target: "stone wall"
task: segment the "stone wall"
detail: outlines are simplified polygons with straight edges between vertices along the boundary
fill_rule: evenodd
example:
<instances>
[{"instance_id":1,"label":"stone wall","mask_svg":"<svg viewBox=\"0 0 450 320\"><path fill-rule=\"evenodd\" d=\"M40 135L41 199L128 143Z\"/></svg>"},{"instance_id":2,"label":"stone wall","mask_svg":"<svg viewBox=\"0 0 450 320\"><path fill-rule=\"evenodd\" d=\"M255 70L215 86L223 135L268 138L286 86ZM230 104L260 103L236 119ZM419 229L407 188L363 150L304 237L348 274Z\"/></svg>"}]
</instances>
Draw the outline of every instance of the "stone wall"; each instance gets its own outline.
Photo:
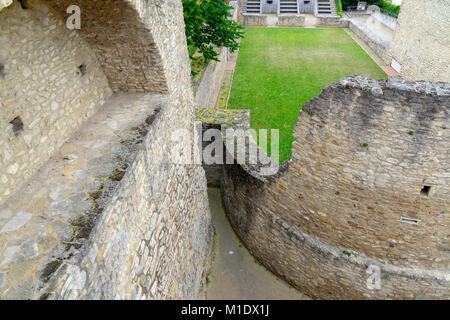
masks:
<instances>
[{"instance_id":1,"label":"stone wall","mask_svg":"<svg viewBox=\"0 0 450 320\"><path fill-rule=\"evenodd\" d=\"M226 65L228 61L228 48L223 47L219 50L218 61L211 60L207 65L201 76L198 85L194 87L195 103L196 101L197 106L205 108L215 108L218 96L221 88L225 70Z\"/></svg>"},{"instance_id":2,"label":"stone wall","mask_svg":"<svg viewBox=\"0 0 450 320\"><path fill-rule=\"evenodd\" d=\"M324 16L318 15L316 16L317 20L316 26L318 27L331 28L348 28L349 26L349 20L347 19L343 19L338 16L332 17L334 16Z\"/></svg>"},{"instance_id":3,"label":"stone wall","mask_svg":"<svg viewBox=\"0 0 450 320\"><path fill-rule=\"evenodd\" d=\"M391 45L392 56L401 65L400 75L413 79L422 80L429 80L450 82L450 66L448 62L450 59L450 39L448 35L450 16L450 2L446 0L427 1L415 0L410 0L402 3L396 31Z\"/></svg>"},{"instance_id":4,"label":"stone wall","mask_svg":"<svg viewBox=\"0 0 450 320\"><path fill-rule=\"evenodd\" d=\"M17 0L13 4L0 12L0 143L0 204L13 194L29 177L36 173L38 169L80 126L90 116L99 108L112 93L107 81L98 62L95 54L76 32L70 32L60 18L39 1L33 1L31 9L22 9Z\"/></svg>"},{"instance_id":5,"label":"stone wall","mask_svg":"<svg viewBox=\"0 0 450 320\"><path fill-rule=\"evenodd\" d=\"M138 20L123 27L136 36L137 46L142 40L153 50L146 50L129 65L131 71L139 73L142 67L152 69L146 62L155 62L159 74L153 79L136 76L137 84L154 86L165 95L140 94L137 107L132 94L115 103L124 108L134 106L132 110L123 110L113 116L96 114L82 127L88 131L79 131L73 136L77 148L101 149L110 142L101 137L89 142L96 125L104 125L116 143L107 154L96 154L94 159L80 163L80 157L72 165L60 170L65 161L73 162L74 146L61 149L61 157L44 167L42 179L55 179L56 183L39 188L42 182L33 180L26 189L16 192L17 201L0 210L0 297L4 299L18 298L27 299L194 299L202 297L211 256L213 233L207 199L205 174L200 165L177 164L172 158L172 150L179 144L172 140L172 133L181 127L188 130L187 142L194 141L194 117L195 103L190 84L190 67L184 30L182 6L179 0L133 1L114 1L118 12L124 10ZM106 33L116 27L103 20L106 1L83 1L80 11L88 13L89 21L96 21L95 13L105 26L99 32ZM130 128L138 137L132 141L115 135L122 121L128 122L130 126L136 121L142 121L144 126ZM93 174L98 170L106 171L110 169L114 171L106 179L108 184L99 184L97 180L103 177ZM117 59L110 60L118 66L131 57L120 55L120 45L110 52L118 53ZM111 73L106 72L110 84L120 72L113 65ZM153 113L152 100L165 101L158 112ZM130 90L133 82L127 80L114 90ZM65 38L59 49L72 47L71 38ZM110 50L100 51L95 41L88 41L100 56ZM43 87L38 73L37 83L44 94L50 89ZM135 27L148 31L146 35L133 31ZM32 195L33 202L26 204L25 194ZM133 115L147 104L149 109ZM127 156L118 164L117 156ZM110 69L103 59L103 69ZM128 149L126 154L116 152L123 149ZM78 32L74 31L72 36L76 41ZM72 185L76 179L80 179L79 185ZM84 2L90 7L83 11ZM0 14L9 13L7 7ZM5 16L16 17L14 12ZM23 213L22 207L31 210ZM83 170L77 170L77 166L83 166ZM53 7L62 9L57 3Z\"/></svg>"},{"instance_id":6,"label":"stone wall","mask_svg":"<svg viewBox=\"0 0 450 320\"><path fill-rule=\"evenodd\" d=\"M50 293L52 298L153 299L200 299L204 289L206 273L211 255L213 234L206 192L206 182L203 169L197 165L188 166L175 164L170 157L174 144L171 139L172 132L178 128L190 129L193 135L194 100L189 82L190 70L184 28L181 2L176 0L147 2L142 0L133 3L139 15L152 35L160 55L169 93L167 103L150 129L144 141L144 148L140 150L111 201L104 211L82 255L76 262L63 263L44 292Z\"/></svg>"},{"instance_id":7,"label":"stone wall","mask_svg":"<svg viewBox=\"0 0 450 320\"><path fill-rule=\"evenodd\" d=\"M355 20L351 20L349 24L349 28L361 39L386 63L390 65L392 58L390 50L391 43L387 41L382 40L378 35L373 32L369 30L365 24L359 21Z\"/></svg>"},{"instance_id":8,"label":"stone wall","mask_svg":"<svg viewBox=\"0 0 450 320\"><path fill-rule=\"evenodd\" d=\"M325 88L322 93L304 105L294 130L293 157L283 164L277 175L267 178L255 176L248 168L237 165L226 165L223 170L222 193L227 214L234 229L245 245L261 263L311 297L333 299L344 298L357 299L361 298L396 299L431 298L449 299L450 279L449 227L450 187L449 137L450 89L449 84L411 81L400 78L392 78L388 81L352 76ZM371 264L381 269L381 289L369 289L367 282Z\"/></svg>"},{"instance_id":9,"label":"stone wall","mask_svg":"<svg viewBox=\"0 0 450 320\"><path fill-rule=\"evenodd\" d=\"M267 15L251 14L244 13L240 13L238 17L238 21L241 25L246 26L267 26Z\"/></svg>"},{"instance_id":10,"label":"stone wall","mask_svg":"<svg viewBox=\"0 0 450 320\"><path fill-rule=\"evenodd\" d=\"M305 23L305 15L279 15L278 18L278 23L277 25L281 27L304 27Z\"/></svg>"},{"instance_id":11,"label":"stone wall","mask_svg":"<svg viewBox=\"0 0 450 320\"><path fill-rule=\"evenodd\" d=\"M146 24L139 15L134 6L135 1L113 0L85 1L81 0L45 0L66 19L70 15L66 11L70 5L77 5L82 8L81 27L80 32L97 54L98 59L109 81L111 87L115 92L120 91L162 93L167 93L167 90L157 49ZM145 7L146 1L140 4Z\"/></svg>"},{"instance_id":12,"label":"stone wall","mask_svg":"<svg viewBox=\"0 0 450 320\"><path fill-rule=\"evenodd\" d=\"M371 13L371 16L382 23L390 29L395 31L397 24L397 18L392 17L387 15L376 11Z\"/></svg>"}]
</instances>

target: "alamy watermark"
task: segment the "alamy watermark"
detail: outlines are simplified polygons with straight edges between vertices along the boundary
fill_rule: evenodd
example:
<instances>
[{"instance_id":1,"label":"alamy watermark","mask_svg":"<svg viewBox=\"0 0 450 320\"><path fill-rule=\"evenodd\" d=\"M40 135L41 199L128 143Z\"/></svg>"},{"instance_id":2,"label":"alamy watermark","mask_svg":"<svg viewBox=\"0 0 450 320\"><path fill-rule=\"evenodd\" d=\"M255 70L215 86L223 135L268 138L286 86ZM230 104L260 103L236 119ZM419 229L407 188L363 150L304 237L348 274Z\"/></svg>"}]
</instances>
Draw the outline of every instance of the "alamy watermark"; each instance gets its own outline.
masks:
<instances>
[{"instance_id":1,"label":"alamy watermark","mask_svg":"<svg viewBox=\"0 0 450 320\"><path fill-rule=\"evenodd\" d=\"M75 5L72 5L67 8L66 13L71 14L68 18L66 22L66 25L68 29L72 30L77 29L77 30L81 29L81 10L79 6Z\"/></svg>"}]
</instances>

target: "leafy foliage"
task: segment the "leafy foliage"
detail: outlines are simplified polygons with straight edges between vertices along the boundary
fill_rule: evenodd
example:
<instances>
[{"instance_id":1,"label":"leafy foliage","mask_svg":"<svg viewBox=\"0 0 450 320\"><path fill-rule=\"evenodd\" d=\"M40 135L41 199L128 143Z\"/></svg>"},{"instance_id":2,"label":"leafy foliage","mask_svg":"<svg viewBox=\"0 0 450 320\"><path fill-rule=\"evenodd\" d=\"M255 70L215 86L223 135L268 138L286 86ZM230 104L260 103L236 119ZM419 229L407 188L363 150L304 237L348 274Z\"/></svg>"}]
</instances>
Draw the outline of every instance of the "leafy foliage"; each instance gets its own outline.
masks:
<instances>
[{"instance_id":1,"label":"leafy foliage","mask_svg":"<svg viewBox=\"0 0 450 320\"><path fill-rule=\"evenodd\" d=\"M224 0L182 0L184 11L185 29L188 46L197 48L203 55L206 60L212 59L218 61L218 53L216 48L225 47L229 47L233 53L239 46L238 40L243 36L242 27L235 21L228 19L231 15L230 11L231 7L226 4ZM191 52L190 54L191 59L193 59Z\"/></svg>"},{"instance_id":2,"label":"leafy foliage","mask_svg":"<svg viewBox=\"0 0 450 320\"><path fill-rule=\"evenodd\" d=\"M400 11L400 6L396 5L384 0L366 0L366 2L370 5L377 5L381 10L384 13L397 18ZM358 2L362 0L342 0L342 5L345 11L346 9L347 11L348 7L356 7Z\"/></svg>"},{"instance_id":3,"label":"leafy foliage","mask_svg":"<svg viewBox=\"0 0 450 320\"><path fill-rule=\"evenodd\" d=\"M398 17L398 15L400 11L400 6L392 4L393 3L388 2L383 0L381 3L381 6L380 6L382 10L381 10L382 12L395 17Z\"/></svg>"},{"instance_id":4,"label":"leafy foliage","mask_svg":"<svg viewBox=\"0 0 450 320\"><path fill-rule=\"evenodd\" d=\"M345 11L346 9L347 11L347 7L356 7L357 5L361 0L342 0L342 5ZM368 5L377 5L381 7L381 4L382 0L364 0L366 1Z\"/></svg>"}]
</instances>

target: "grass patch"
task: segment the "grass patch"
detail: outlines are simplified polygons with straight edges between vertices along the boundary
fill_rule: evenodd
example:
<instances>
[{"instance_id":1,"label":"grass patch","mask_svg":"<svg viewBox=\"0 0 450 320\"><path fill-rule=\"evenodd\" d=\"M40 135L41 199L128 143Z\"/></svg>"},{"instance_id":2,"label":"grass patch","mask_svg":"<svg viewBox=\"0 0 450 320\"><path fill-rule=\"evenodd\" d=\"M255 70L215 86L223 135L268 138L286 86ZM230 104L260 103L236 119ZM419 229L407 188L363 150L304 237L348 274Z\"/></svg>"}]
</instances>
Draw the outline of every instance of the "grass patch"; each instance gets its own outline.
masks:
<instances>
[{"instance_id":1,"label":"grass patch","mask_svg":"<svg viewBox=\"0 0 450 320\"><path fill-rule=\"evenodd\" d=\"M293 128L297 120L299 111L305 102L318 95L323 88L344 77L353 74L359 74L374 78L387 78L386 74L368 55L362 48L347 35L343 29L266 28L244 28L245 36L242 40L233 81L228 107L234 109L251 109L251 127L255 129L280 129L280 162L287 160L292 154L291 150L293 139ZM270 136L268 144L270 147Z\"/></svg>"}]
</instances>

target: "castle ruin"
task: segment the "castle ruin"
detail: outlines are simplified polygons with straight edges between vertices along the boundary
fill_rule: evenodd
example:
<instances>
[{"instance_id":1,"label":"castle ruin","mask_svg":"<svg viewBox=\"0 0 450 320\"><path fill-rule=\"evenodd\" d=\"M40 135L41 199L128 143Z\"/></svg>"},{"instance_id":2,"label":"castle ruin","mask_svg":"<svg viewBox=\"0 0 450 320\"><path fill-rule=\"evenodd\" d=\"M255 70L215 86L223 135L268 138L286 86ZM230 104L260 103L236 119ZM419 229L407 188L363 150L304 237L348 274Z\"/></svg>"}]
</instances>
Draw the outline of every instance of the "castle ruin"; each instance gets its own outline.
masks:
<instances>
[{"instance_id":1,"label":"castle ruin","mask_svg":"<svg viewBox=\"0 0 450 320\"><path fill-rule=\"evenodd\" d=\"M181 0L28 0L0 0L0 299L202 299L213 250L213 228L208 206L207 183L220 185L226 212L235 232L252 254L274 273L311 297L333 299L394 299L450 299L450 135L450 86L448 82L448 39L426 38L426 25L411 26L408 21L419 10L430 20L431 15L421 0L404 1L392 54L401 67L401 76L382 81L353 75L329 86L302 107L294 132L293 154L276 175L261 177L255 168L236 163L204 169L200 164L179 165L171 156L178 143L171 138L174 130L182 128L191 133L186 140L194 142L194 125L197 106L192 90ZM69 30L66 25L70 5L79 5L83 14L81 30ZM379 270L382 286L374 289L367 286L368 270ZM449 3L438 0L433 8L443 14ZM220 127L226 120L204 120L203 125ZM422 39L424 47L412 54L415 39ZM446 19L427 24L445 30ZM248 123L247 113L238 113L238 121ZM425 54L430 46L436 46L436 53Z\"/></svg>"}]
</instances>

